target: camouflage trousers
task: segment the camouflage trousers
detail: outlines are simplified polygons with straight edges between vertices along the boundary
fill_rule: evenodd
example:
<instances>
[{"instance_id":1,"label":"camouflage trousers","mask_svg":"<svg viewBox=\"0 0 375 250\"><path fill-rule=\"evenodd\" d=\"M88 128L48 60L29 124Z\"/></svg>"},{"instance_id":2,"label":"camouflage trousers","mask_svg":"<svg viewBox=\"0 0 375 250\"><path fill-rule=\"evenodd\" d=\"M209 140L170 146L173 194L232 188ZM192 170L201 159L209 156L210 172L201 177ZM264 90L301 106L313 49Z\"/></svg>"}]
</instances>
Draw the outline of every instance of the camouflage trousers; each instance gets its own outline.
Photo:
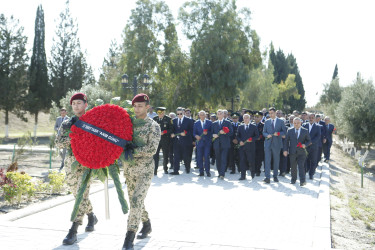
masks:
<instances>
[{"instance_id":1,"label":"camouflage trousers","mask_svg":"<svg viewBox=\"0 0 375 250\"><path fill-rule=\"evenodd\" d=\"M71 192L73 193L74 197L76 197L82 182L82 176L85 171L88 168L86 168L79 164L76 168L74 172L72 172L71 165L75 160L74 156L67 155L65 159L66 180ZM85 190L81 204L80 204L76 219L72 222L76 222L80 225L82 225L83 218L85 214L90 214L93 210L91 203L89 199L89 195L90 185L92 181L92 179L90 179Z\"/></svg>"},{"instance_id":2,"label":"camouflage trousers","mask_svg":"<svg viewBox=\"0 0 375 250\"><path fill-rule=\"evenodd\" d=\"M125 181L127 186L130 208L127 224L127 231L138 232L138 227L141 221L144 222L149 220L148 212L146 211L144 203L148 190L151 184L154 170L154 162L152 157L147 159L141 158L135 158L135 165L130 166L128 163L124 163L124 173Z\"/></svg>"}]
</instances>

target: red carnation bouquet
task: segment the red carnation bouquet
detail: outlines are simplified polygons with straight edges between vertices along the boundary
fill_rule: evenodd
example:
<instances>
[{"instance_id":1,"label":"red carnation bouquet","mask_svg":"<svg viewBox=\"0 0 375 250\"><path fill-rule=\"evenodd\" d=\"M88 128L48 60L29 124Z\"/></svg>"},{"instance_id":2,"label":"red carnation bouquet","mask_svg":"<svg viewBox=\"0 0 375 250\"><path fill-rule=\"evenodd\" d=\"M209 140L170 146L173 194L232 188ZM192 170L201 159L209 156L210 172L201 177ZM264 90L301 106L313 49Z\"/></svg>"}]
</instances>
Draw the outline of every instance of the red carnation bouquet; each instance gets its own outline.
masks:
<instances>
[{"instance_id":1,"label":"red carnation bouquet","mask_svg":"<svg viewBox=\"0 0 375 250\"><path fill-rule=\"evenodd\" d=\"M277 132L277 136L280 136L280 132ZM271 136L270 138L266 137L266 140L268 140L272 138ZM272 136L274 136L273 134Z\"/></svg>"},{"instance_id":2,"label":"red carnation bouquet","mask_svg":"<svg viewBox=\"0 0 375 250\"><path fill-rule=\"evenodd\" d=\"M253 142L253 138L251 137L247 139L244 143L245 144L241 146L239 143L237 146L237 148L244 146L246 143L250 143Z\"/></svg>"},{"instance_id":3,"label":"red carnation bouquet","mask_svg":"<svg viewBox=\"0 0 375 250\"><path fill-rule=\"evenodd\" d=\"M305 149L300 141L297 145L297 148L300 148L304 150L306 154L307 157L308 153L306 149L306 147Z\"/></svg>"},{"instance_id":4,"label":"red carnation bouquet","mask_svg":"<svg viewBox=\"0 0 375 250\"><path fill-rule=\"evenodd\" d=\"M208 130L209 129L203 129L203 133L199 136L201 137L205 136L207 134ZM198 146L198 144L200 140L196 142L196 146ZM205 135L205 133L206 133L206 134Z\"/></svg>"},{"instance_id":5,"label":"red carnation bouquet","mask_svg":"<svg viewBox=\"0 0 375 250\"><path fill-rule=\"evenodd\" d=\"M228 134L226 133L230 132L229 128L225 126L222 128L222 129L225 134ZM213 138L212 141L213 142L216 138ZM219 136L221 135L220 133Z\"/></svg>"},{"instance_id":6,"label":"red carnation bouquet","mask_svg":"<svg viewBox=\"0 0 375 250\"><path fill-rule=\"evenodd\" d=\"M183 133L186 135L187 135L187 131L185 129L183 132L179 133L175 134L175 136L179 136Z\"/></svg>"},{"instance_id":7,"label":"red carnation bouquet","mask_svg":"<svg viewBox=\"0 0 375 250\"><path fill-rule=\"evenodd\" d=\"M162 131L162 135L167 134L167 130L163 130L165 131Z\"/></svg>"},{"instance_id":8,"label":"red carnation bouquet","mask_svg":"<svg viewBox=\"0 0 375 250\"><path fill-rule=\"evenodd\" d=\"M76 160L72 165L72 171L79 164L87 168L83 175L83 180L76 197L74 208L71 217L72 222L76 218L80 204L82 200L84 192L91 177L98 177L103 183L110 174L113 179L121 206L124 214L128 213L128 205L125 199L119 176L120 168L118 160L125 161L131 161L131 156L132 150L138 146L143 146L144 143L134 131L134 127L145 124L144 120L135 119L133 107L126 100L121 106L110 104L99 105L88 111L83 115L74 123L69 132L69 136L71 139L71 148ZM119 103L119 98L113 98L111 101Z\"/></svg>"}]
</instances>

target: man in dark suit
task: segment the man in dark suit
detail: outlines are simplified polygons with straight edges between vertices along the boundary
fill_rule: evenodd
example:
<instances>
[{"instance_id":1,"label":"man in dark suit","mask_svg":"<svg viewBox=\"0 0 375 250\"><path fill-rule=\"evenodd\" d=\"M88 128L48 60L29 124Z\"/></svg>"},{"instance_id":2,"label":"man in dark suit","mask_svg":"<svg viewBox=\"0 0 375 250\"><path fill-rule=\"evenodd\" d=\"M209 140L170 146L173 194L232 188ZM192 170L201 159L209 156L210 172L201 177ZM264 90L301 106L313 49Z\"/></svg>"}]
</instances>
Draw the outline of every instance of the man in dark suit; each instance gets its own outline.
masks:
<instances>
[{"instance_id":1,"label":"man in dark suit","mask_svg":"<svg viewBox=\"0 0 375 250\"><path fill-rule=\"evenodd\" d=\"M315 114L311 113L308 116L309 122L304 124L303 123L303 127L307 129L309 131L309 135L311 140L311 144L307 149L308 155L307 159L305 163L305 167L306 173L309 173L309 178L312 179L315 173L315 170L317 166L317 155L319 142L321 138L321 129L315 122Z\"/></svg>"},{"instance_id":2,"label":"man in dark suit","mask_svg":"<svg viewBox=\"0 0 375 250\"><path fill-rule=\"evenodd\" d=\"M226 166L227 164L227 160L228 152L231 146L230 138L233 134L233 129L232 125L229 121L224 119L224 114L223 110L218 109L217 114L218 120L213 123L211 129L212 134L213 138L213 147L215 151L217 169L218 169L220 179L224 179Z\"/></svg>"},{"instance_id":3,"label":"man in dark suit","mask_svg":"<svg viewBox=\"0 0 375 250\"><path fill-rule=\"evenodd\" d=\"M251 119L249 114L246 114L243 116L244 122L238 129L237 139L240 146L239 150L240 156L240 162L241 176L239 180L246 180L246 171L249 167L251 173L251 177L254 178L255 176L255 142L259 137L259 133L257 127L254 123L250 123L250 119Z\"/></svg>"},{"instance_id":4,"label":"man in dark suit","mask_svg":"<svg viewBox=\"0 0 375 250\"><path fill-rule=\"evenodd\" d=\"M326 134L326 127L324 121L321 120L322 116L318 114L316 116L316 122L319 126L320 124L321 132L321 140L319 141L317 157L317 163L319 163L320 162L322 158L323 146L323 142L325 138Z\"/></svg>"},{"instance_id":5,"label":"man in dark suit","mask_svg":"<svg viewBox=\"0 0 375 250\"><path fill-rule=\"evenodd\" d=\"M276 117L276 111L274 107L269 108L269 113L270 119L266 120L263 130L263 135L266 139L264 144L265 156L265 174L266 178L264 180L265 183L270 183L271 158L273 161L273 178L275 182L278 182L278 177L277 179L278 174L280 155L280 151L283 146L282 140L282 136L286 134L286 128L284 122Z\"/></svg>"},{"instance_id":6,"label":"man in dark suit","mask_svg":"<svg viewBox=\"0 0 375 250\"><path fill-rule=\"evenodd\" d=\"M152 119L155 121L159 124L161 131L161 139L155 155L154 156L155 167L154 170L154 175L158 174L157 173L159 162L159 157L160 149L162 149L163 155L163 165L164 173L168 175L168 166L169 152L171 140L170 136L172 132L172 127L171 118L165 114L166 107L157 107L156 110L157 115Z\"/></svg>"},{"instance_id":7,"label":"man in dark suit","mask_svg":"<svg viewBox=\"0 0 375 250\"><path fill-rule=\"evenodd\" d=\"M174 171L169 174L175 175L179 175L180 165L180 160L183 159L185 164L186 173L190 173L190 166L191 160L190 155L190 147L192 144L193 124L191 119L184 117L184 109L180 107L176 109L177 117L173 121L173 132L170 136L173 138L174 160Z\"/></svg>"},{"instance_id":8,"label":"man in dark suit","mask_svg":"<svg viewBox=\"0 0 375 250\"><path fill-rule=\"evenodd\" d=\"M215 152L213 147L213 143L211 143L211 147L210 154L211 162L210 160L211 165L215 165L215 161L216 157L215 156ZM210 119L212 123L216 121L217 119L217 117L215 113L213 113L210 115Z\"/></svg>"},{"instance_id":9,"label":"man in dark suit","mask_svg":"<svg viewBox=\"0 0 375 250\"><path fill-rule=\"evenodd\" d=\"M209 160L211 145L212 138L211 129L212 122L206 118L206 112L202 110L198 114L200 119L194 123L193 134L196 138L197 160L197 164L199 168L199 172L200 172L199 176L204 176L204 170L209 178L211 176L210 171L210 160ZM204 160L204 168L203 165L203 158Z\"/></svg>"},{"instance_id":10,"label":"man in dark suit","mask_svg":"<svg viewBox=\"0 0 375 250\"><path fill-rule=\"evenodd\" d=\"M292 177L291 180L291 184L295 184L297 177L297 164L298 166L298 170L300 182L300 186L306 186L306 177L304 164L306 159L306 153L305 148L311 144L311 142L308 130L300 126L302 122L300 118L296 117L293 122L294 128L289 128L287 132L286 139L284 145L284 156L287 156L289 152L291 168L291 173Z\"/></svg>"},{"instance_id":11,"label":"man in dark suit","mask_svg":"<svg viewBox=\"0 0 375 250\"><path fill-rule=\"evenodd\" d=\"M325 160L323 161L328 163L330 159L330 151L332 144L333 140L332 135L336 129L335 129L334 125L330 123L330 117L326 116L324 122L325 122L326 130L326 135L323 146Z\"/></svg>"},{"instance_id":12,"label":"man in dark suit","mask_svg":"<svg viewBox=\"0 0 375 250\"><path fill-rule=\"evenodd\" d=\"M238 143L237 138L237 134L238 128L240 125L239 121L240 114L236 112L234 112L231 117L232 117L233 134L231 137L231 148L229 149L228 156L228 167L231 171L230 174L235 174L236 170L236 165L239 172L240 166L239 152L237 147L236 147Z\"/></svg>"},{"instance_id":13,"label":"man in dark suit","mask_svg":"<svg viewBox=\"0 0 375 250\"><path fill-rule=\"evenodd\" d=\"M195 143L195 138L192 133L191 136L193 141L192 142L192 143L189 148L189 152L190 162L191 162L194 149ZM186 108L184 114L185 118L188 118L192 120L192 124L194 125L195 121L191 115L191 110L188 108Z\"/></svg>"},{"instance_id":14,"label":"man in dark suit","mask_svg":"<svg viewBox=\"0 0 375 250\"><path fill-rule=\"evenodd\" d=\"M264 123L261 122L261 121L263 117L263 113L259 111L257 112L255 112L254 117L257 128L259 134L259 138L255 141L255 172L256 176L260 176L261 170L262 162L264 162L264 142L265 140L263 136L263 131Z\"/></svg>"}]
</instances>

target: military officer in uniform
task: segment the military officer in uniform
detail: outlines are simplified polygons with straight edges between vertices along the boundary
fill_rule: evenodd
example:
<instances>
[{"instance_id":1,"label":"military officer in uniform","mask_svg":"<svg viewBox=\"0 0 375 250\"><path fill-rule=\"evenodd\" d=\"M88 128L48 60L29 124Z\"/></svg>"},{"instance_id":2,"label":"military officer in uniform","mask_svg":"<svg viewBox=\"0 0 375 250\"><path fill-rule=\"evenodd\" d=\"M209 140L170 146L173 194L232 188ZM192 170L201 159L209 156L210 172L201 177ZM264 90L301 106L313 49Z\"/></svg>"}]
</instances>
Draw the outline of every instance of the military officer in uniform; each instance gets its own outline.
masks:
<instances>
[{"instance_id":1,"label":"military officer in uniform","mask_svg":"<svg viewBox=\"0 0 375 250\"><path fill-rule=\"evenodd\" d=\"M157 173L159 162L159 157L160 149L162 149L163 155L163 169L165 174L168 174L168 163L170 146L171 140L170 136L172 132L172 125L171 118L165 114L166 107L157 107L156 110L157 115L152 119L155 121L159 124L161 131L161 139L159 144L155 155L154 156L155 166L154 175L157 175Z\"/></svg>"},{"instance_id":2,"label":"military officer in uniform","mask_svg":"<svg viewBox=\"0 0 375 250\"><path fill-rule=\"evenodd\" d=\"M148 213L145 208L144 201L151 183L154 171L154 162L153 157L155 154L161 138L160 125L151 118L147 116L147 111L150 107L149 102L149 97L145 94L142 93L135 96L132 101L136 118L145 120L145 125L134 128L135 132L138 132L145 145L141 147L136 148L133 155L135 164L131 164L128 162L124 162L124 175L127 186L130 208L127 224L127 231L122 250L128 250L133 249L133 242L140 223L142 220L143 226L137 238L140 239L146 238L151 231L151 225Z\"/></svg>"},{"instance_id":3,"label":"military officer in uniform","mask_svg":"<svg viewBox=\"0 0 375 250\"><path fill-rule=\"evenodd\" d=\"M69 135L67 133L75 122L84 114L87 107L87 96L83 93L76 93L71 97L70 101L74 114L70 119L64 120L59 129L55 143L57 148L67 148L67 154L65 158L66 181L72 192L75 198L82 182L82 176L86 168L80 164L77 165L75 171L72 171L72 165L76 160L72 152ZM90 179L83 195L83 199L79 207L79 210L76 219L75 219L69 232L63 241L63 245L71 245L77 241L77 230L79 225L82 225L83 218L86 213L88 216L88 223L85 230L88 232L94 231L94 226L98 221L93 212L93 208L89 199L89 193L91 181Z\"/></svg>"},{"instance_id":4,"label":"military officer in uniform","mask_svg":"<svg viewBox=\"0 0 375 250\"><path fill-rule=\"evenodd\" d=\"M260 176L261 170L262 162L264 162L264 144L265 138L264 138L262 133L263 131L264 124L262 121L263 117L263 113L259 111L257 112L255 112L254 117L256 126L259 133L259 137L258 138L255 142L255 172L256 176Z\"/></svg>"}]
</instances>

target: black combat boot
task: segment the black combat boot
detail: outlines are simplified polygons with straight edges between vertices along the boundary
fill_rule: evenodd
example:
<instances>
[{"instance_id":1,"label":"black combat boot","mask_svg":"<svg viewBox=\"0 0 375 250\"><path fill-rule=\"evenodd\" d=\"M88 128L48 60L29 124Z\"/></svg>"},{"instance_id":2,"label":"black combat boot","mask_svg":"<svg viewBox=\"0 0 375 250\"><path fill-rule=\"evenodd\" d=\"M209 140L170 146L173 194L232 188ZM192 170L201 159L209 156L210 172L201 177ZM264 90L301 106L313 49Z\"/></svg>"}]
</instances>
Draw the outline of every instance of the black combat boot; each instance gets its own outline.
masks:
<instances>
[{"instance_id":1,"label":"black combat boot","mask_svg":"<svg viewBox=\"0 0 375 250\"><path fill-rule=\"evenodd\" d=\"M72 225L71 230L70 228L69 232L65 238L64 237L63 244L66 245L70 245L74 244L77 240L77 231L79 224L76 222L75 221Z\"/></svg>"},{"instance_id":2,"label":"black combat boot","mask_svg":"<svg viewBox=\"0 0 375 250\"><path fill-rule=\"evenodd\" d=\"M125 239L122 250L134 250L133 245L134 240L135 236L135 232L131 231L127 231Z\"/></svg>"},{"instance_id":3,"label":"black combat boot","mask_svg":"<svg viewBox=\"0 0 375 250\"><path fill-rule=\"evenodd\" d=\"M88 215L88 223L85 229L86 232L90 232L94 231L94 225L96 225L98 221L97 217L95 216L93 212L89 214Z\"/></svg>"},{"instance_id":4,"label":"black combat boot","mask_svg":"<svg viewBox=\"0 0 375 250\"><path fill-rule=\"evenodd\" d=\"M145 221L147 222L143 222L143 226L140 232L141 233L137 235L137 239L143 239L147 237L152 231L150 220Z\"/></svg>"}]
</instances>

